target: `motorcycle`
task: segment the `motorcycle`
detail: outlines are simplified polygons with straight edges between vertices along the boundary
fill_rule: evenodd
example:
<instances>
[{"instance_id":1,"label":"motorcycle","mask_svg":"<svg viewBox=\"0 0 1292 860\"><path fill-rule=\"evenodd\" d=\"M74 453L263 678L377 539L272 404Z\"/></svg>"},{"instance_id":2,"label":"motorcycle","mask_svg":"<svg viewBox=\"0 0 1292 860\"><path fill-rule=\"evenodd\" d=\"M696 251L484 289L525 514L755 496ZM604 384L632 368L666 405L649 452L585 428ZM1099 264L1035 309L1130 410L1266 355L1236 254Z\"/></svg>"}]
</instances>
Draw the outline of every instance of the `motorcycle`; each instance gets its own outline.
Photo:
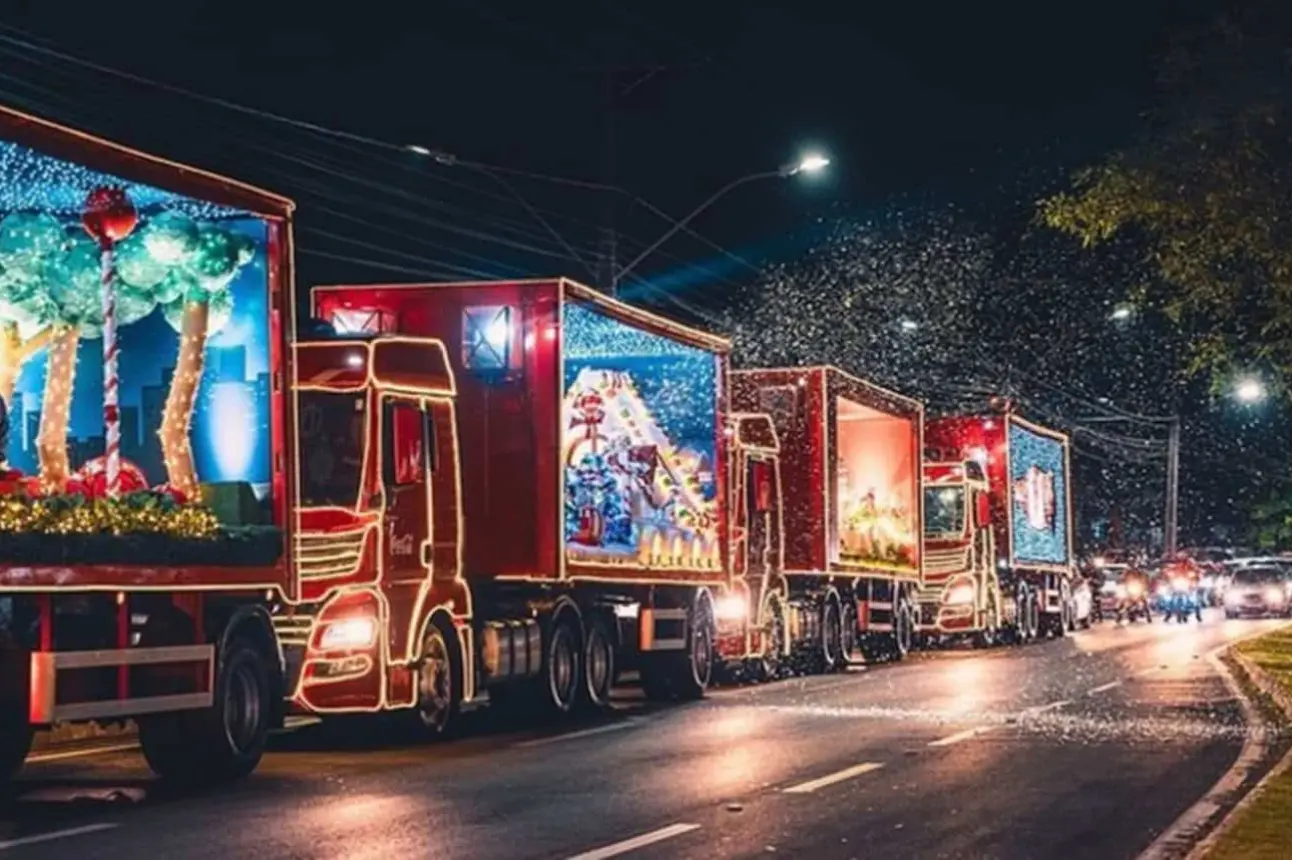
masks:
<instances>
[{"instance_id":1,"label":"motorcycle","mask_svg":"<svg viewBox=\"0 0 1292 860\"><path fill-rule=\"evenodd\" d=\"M1141 617L1148 623L1152 623L1152 614L1147 589L1144 583L1138 580L1130 580L1116 586L1117 603L1116 610L1116 623L1132 622Z\"/></svg>"},{"instance_id":2,"label":"motorcycle","mask_svg":"<svg viewBox=\"0 0 1292 860\"><path fill-rule=\"evenodd\" d=\"M1169 622L1173 617L1181 623L1186 623L1191 615L1200 623L1201 619L1202 600L1198 590L1192 581L1185 577L1172 577L1169 593L1166 598L1164 620Z\"/></svg>"}]
</instances>

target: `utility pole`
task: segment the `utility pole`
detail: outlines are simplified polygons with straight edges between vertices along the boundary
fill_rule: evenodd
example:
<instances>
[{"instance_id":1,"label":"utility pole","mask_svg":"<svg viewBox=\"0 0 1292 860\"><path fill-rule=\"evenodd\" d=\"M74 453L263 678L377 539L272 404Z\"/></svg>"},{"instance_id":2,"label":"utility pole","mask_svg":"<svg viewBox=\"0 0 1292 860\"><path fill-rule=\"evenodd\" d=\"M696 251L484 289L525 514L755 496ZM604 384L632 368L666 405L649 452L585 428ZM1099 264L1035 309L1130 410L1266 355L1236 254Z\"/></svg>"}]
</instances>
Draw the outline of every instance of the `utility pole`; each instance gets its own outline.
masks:
<instances>
[{"instance_id":1,"label":"utility pole","mask_svg":"<svg viewBox=\"0 0 1292 860\"><path fill-rule=\"evenodd\" d=\"M614 0L605 0L605 25L604 42L605 48L603 80L604 122L603 182L608 186L615 186L617 181L617 110L619 77L617 64L619 59L615 50L617 41L613 6ZM612 296L616 295L618 284L616 213L617 195L607 193L604 197L604 210L600 241L599 286Z\"/></svg>"},{"instance_id":2,"label":"utility pole","mask_svg":"<svg viewBox=\"0 0 1292 860\"><path fill-rule=\"evenodd\" d=\"M1180 416L1173 416L1169 423L1166 499L1164 522L1164 554L1168 559L1174 556L1177 550L1178 528L1179 482L1180 426Z\"/></svg>"}]
</instances>

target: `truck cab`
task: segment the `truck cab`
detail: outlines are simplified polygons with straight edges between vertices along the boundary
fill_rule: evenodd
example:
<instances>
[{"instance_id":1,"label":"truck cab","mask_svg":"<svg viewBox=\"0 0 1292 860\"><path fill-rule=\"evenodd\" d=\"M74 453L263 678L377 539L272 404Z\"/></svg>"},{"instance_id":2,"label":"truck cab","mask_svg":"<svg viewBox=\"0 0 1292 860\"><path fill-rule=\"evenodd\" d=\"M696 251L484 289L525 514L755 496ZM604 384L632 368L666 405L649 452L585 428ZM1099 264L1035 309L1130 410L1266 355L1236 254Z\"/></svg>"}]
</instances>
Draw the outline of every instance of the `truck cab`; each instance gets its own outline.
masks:
<instances>
[{"instance_id":1,"label":"truck cab","mask_svg":"<svg viewBox=\"0 0 1292 860\"><path fill-rule=\"evenodd\" d=\"M924 466L924 502L925 558L919 612L921 634L928 636L955 636L978 631L999 624L1005 602L999 578L989 488L985 473L976 461L926 462Z\"/></svg>"},{"instance_id":2,"label":"truck cab","mask_svg":"<svg viewBox=\"0 0 1292 860\"><path fill-rule=\"evenodd\" d=\"M298 459L295 560L300 586L300 603L277 605L274 620L284 652L290 697L296 708L307 712L372 711L412 707L418 700L418 681L436 669L422 665L429 622L434 614L457 636L464 651L470 648L470 597L459 577L460 501L453 377L442 342L428 338L381 337L300 343L295 346Z\"/></svg>"}]
</instances>

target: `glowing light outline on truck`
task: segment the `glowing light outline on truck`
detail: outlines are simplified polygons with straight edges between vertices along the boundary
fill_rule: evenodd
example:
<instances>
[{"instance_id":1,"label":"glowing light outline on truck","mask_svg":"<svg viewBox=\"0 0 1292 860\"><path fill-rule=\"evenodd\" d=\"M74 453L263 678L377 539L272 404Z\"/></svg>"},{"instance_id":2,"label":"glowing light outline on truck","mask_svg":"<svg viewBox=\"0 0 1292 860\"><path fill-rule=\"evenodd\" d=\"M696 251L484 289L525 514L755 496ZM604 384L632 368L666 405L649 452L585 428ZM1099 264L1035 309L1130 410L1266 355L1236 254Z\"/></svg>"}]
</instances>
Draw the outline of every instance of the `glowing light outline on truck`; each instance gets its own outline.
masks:
<instances>
[{"instance_id":1,"label":"glowing light outline on truck","mask_svg":"<svg viewBox=\"0 0 1292 860\"><path fill-rule=\"evenodd\" d=\"M777 557L774 570L783 573L785 543L783 489L780 472L780 444L774 421L764 413L731 412L728 419L734 424L736 445L728 454L733 456L739 451L755 454L768 459L761 459L757 462L768 462L774 468L777 502L776 506L778 537ZM744 633L746 659L756 655L752 643L755 627L761 632L763 624L769 619L770 602L773 597L781 598L782 592L780 586L784 586L784 598L788 599L788 588L782 575L776 591L769 586L773 570L765 569L763 573L756 624L746 623ZM733 470L732 481L740 481L742 491L738 494L745 525L745 537L741 539L741 583L748 601L749 542L748 537L750 514L748 507L748 487L744 486L744 474ZM775 448L740 443L740 428L744 421L759 418L766 421L775 443ZM734 545L736 528L733 504L729 518L733 521L728 530L728 541ZM782 655L790 654L790 636L784 636L781 650Z\"/></svg>"},{"instance_id":2,"label":"glowing light outline on truck","mask_svg":"<svg viewBox=\"0 0 1292 860\"><path fill-rule=\"evenodd\" d=\"M381 502L378 512L375 565L377 574L371 582L347 584L323 593L318 613L312 616L306 643L313 643L326 609L348 595L359 593L375 599L378 605L379 642L373 650L379 655L378 700L374 706L329 706L310 703L304 690L352 680L364 675L350 675L307 683L304 666L291 697L315 713L368 713L416 707L418 694L417 671L413 667L428 625L441 610L447 613L457 634L461 658L459 683L462 702L474 698L473 641L468 621L473 614L471 589L463 577L463 553L464 515L461 504L456 505L455 570L453 581L465 596L465 612L456 613L453 598L428 608L425 602L435 583L433 552L424 567L425 573L412 606L403 657L395 657L390 639L390 602L381 589L372 587L385 579L385 486L378 486ZM377 341L324 341L316 343L293 344L293 348L356 346L367 350L366 382L358 386L331 386L294 382L294 390L358 391L372 388L413 398L424 411L437 402L447 406L452 441L454 482L460 500L462 496L459 440L456 418L456 384L443 341L436 339L393 335L382 338L381 342L409 342L438 348L449 383L448 388L415 389L381 384L375 377L373 355ZM434 542L434 487L430 456L426 457L424 481L428 492L426 535L421 556L426 559L425 546ZM378 445L382 438L384 410L378 408L374 423L367 423L362 474L366 476L375 438ZM390 669L407 667L411 673L408 701L390 699ZM294 511L297 539L302 533L300 516L303 510L328 510L295 506ZM353 510L338 507L334 509L356 514L362 485ZM296 477L299 487L301 462L297 456Z\"/></svg>"}]
</instances>

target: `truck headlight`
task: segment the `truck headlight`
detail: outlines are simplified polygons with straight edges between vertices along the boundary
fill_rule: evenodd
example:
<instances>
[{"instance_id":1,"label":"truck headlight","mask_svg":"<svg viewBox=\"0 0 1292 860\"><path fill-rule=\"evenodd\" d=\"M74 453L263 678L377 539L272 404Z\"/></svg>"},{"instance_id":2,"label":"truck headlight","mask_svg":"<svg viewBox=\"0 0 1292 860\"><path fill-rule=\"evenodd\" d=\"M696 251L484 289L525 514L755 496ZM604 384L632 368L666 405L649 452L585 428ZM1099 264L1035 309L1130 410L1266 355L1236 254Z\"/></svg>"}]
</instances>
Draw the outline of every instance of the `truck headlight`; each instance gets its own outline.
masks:
<instances>
[{"instance_id":1,"label":"truck headlight","mask_svg":"<svg viewBox=\"0 0 1292 860\"><path fill-rule=\"evenodd\" d=\"M327 622L319 639L319 650L348 650L369 648L376 643L378 628L376 619L369 616L357 616Z\"/></svg>"},{"instance_id":2,"label":"truck headlight","mask_svg":"<svg viewBox=\"0 0 1292 860\"><path fill-rule=\"evenodd\" d=\"M728 594L717 599L714 606L715 617L720 621L732 622L744 619L748 613L748 603L744 596L739 594Z\"/></svg>"},{"instance_id":3,"label":"truck headlight","mask_svg":"<svg viewBox=\"0 0 1292 860\"><path fill-rule=\"evenodd\" d=\"M944 601L947 605L968 605L973 603L975 599L975 586L969 583L960 583L948 589L945 594Z\"/></svg>"}]
</instances>

